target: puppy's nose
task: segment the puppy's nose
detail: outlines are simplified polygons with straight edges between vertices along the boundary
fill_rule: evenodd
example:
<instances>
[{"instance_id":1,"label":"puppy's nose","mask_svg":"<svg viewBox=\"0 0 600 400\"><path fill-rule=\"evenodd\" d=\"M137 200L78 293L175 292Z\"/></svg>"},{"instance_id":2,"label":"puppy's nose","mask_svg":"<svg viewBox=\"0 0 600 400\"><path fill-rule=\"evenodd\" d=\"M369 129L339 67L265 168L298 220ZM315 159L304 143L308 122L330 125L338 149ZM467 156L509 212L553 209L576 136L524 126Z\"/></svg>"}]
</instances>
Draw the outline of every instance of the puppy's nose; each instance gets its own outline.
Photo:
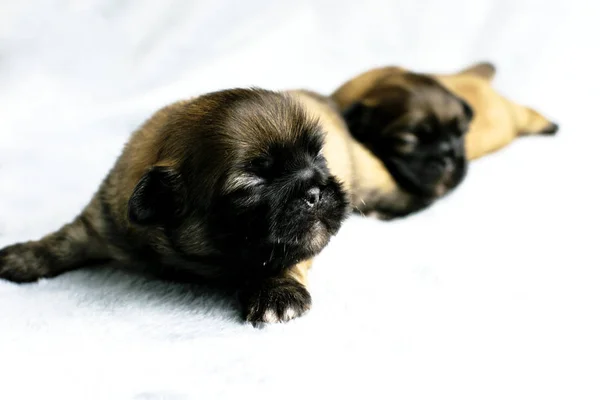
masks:
<instances>
[{"instance_id":1,"label":"puppy's nose","mask_svg":"<svg viewBox=\"0 0 600 400\"><path fill-rule=\"evenodd\" d=\"M465 151L465 145L464 138L454 138L452 141L451 151L447 154L451 157L460 157L464 155Z\"/></svg>"},{"instance_id":2,"label":"puppy's nose","mask_svg":"<svg viewBox=\"0 0 600 400\"><path fill-rule=\"evenodd\" d=\"M313 187L306 192L305 199L306 204L310 207L314 206L319 202L321 193L319 188L317 187Z\"/></svg>"}]
</instances>

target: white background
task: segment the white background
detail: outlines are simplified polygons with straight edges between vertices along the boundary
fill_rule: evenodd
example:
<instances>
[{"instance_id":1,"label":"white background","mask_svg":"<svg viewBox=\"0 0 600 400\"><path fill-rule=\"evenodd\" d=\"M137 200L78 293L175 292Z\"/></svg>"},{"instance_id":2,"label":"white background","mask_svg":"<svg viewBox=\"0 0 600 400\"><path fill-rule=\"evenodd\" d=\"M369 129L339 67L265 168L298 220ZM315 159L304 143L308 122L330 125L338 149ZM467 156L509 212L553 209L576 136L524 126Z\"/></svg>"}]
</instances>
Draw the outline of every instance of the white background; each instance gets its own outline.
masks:
<instances>
[{"instance_id":1,"label":"white background","mask_svg":"<svg viewBox=\"0 0 600 400\"><path fill-rule=\"evenodd\" d=\"M499 67L496 87L513 99L537 108L562 125L557 138L524 138L500 152L472 164L467 180L456 192L427 211L404 220L386 223L352 217L317 261L311 276L314 309L293 323L256 330L240 323L230 301L111 270L79 271L28 286L0 281L0 399L206 399L239 397L296 398L311 396L423 399L596 399L600 398L600 258L598 254L598 133L600 7L598 1L469 0L274 1L24 1L0 1L0 246L41 237L74 217L89 199L116 158L131 131L160 106L177 99L227 87L256 85L272 89L307 88L327 93L354 74L378 65L395 64L422 71L451 72L477 60L490 60Z\"/></svg>"}]
</instances>

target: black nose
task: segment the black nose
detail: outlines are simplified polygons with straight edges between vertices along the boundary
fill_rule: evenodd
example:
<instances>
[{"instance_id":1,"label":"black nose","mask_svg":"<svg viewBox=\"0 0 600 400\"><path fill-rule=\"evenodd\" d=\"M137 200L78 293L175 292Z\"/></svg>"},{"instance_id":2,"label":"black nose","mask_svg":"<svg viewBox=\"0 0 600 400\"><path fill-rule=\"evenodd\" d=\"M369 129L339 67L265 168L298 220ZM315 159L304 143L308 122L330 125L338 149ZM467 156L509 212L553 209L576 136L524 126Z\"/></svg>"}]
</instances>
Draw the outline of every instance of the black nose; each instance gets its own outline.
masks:
<instances>
[{"instance_id":1,"label":"black nose","mask_svg":"<svg viewBox=\"0 0 600 400\"><path fill-rule=\"evenodd\" d=\"M465 144L464 137L459 137L461 138L453 138L452 141L451 147L451 151L445 155L451 158L461 157L464 155L465 151Z\"/></svg>"},{"instance_id":2,"label":"black nose","mask_svg":"<svg viewBox=\"0 0 600 400\"><path fill-rule=\"evenodd\" d=\"M463 152L464 142L462 138L453 137L448 140L440 142L437 147L437 152L440 157L448 157L452 158L460 156Z\"/></svg>"},{"instance_id":3,"label":"black nose","mask_svg":"<svg viewBox=\"0 0 600 400\"><path fill-rule=\"evenodd\" d=\"M320 189L317 187L313 187L306 192L305 199L306 204L310 207L314 206L319 202L320 198Z\"/></svg>"}]
</instances>

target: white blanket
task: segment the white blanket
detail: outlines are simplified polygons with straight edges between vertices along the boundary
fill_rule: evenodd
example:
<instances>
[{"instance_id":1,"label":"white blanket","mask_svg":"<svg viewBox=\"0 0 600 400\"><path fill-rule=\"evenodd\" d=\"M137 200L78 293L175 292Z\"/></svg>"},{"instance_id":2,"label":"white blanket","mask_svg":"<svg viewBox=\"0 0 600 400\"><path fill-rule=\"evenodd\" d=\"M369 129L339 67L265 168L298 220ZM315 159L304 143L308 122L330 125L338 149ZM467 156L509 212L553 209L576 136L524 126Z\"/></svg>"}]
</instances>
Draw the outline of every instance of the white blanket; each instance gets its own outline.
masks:
<instances>
[{"instance_id":1,"label":"white blanket","mask_svg":"<svg viewBox=\"0 0 600 400\"><path fill-rule=\"evenodd\" d=\"M513 99L536 107L562 125L558 137L521 139L497 154L473 163L465 183L448 198L416 216L390 223L352 217L317 260L311 275L314 309L300 320L259 330L240 323L232 301L188 287L167 284L108 269L74 272L26 286L0 281L0 399L132 399L315 398L492 399L599 399L600 393L600 260L598 254L598 128L600 7L598 1L466 0L273 1L171 1L167 2L3 0L0 6L0 247L19 241L38 238L73 218L88 201L121 150L130 132L157 108L173 100L227 87L256 85L272 89L308 88L327 93L354 74L378 65L398 64L421 71L453 71L477 60L491 60L500 68L495 86Z\"/></svg>"}]
</instances>

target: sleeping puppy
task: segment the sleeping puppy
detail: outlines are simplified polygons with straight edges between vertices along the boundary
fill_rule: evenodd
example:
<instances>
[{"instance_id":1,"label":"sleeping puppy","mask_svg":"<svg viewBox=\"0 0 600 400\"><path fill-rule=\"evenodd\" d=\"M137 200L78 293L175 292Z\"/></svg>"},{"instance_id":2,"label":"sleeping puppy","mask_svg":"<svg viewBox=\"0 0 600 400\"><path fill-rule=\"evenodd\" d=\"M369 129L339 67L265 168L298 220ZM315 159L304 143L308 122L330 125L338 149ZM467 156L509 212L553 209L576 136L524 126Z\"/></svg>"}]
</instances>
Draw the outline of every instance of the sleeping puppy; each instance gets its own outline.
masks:
<instances>
[{"instance_id":1,"label":"sleeping puppy","mask_svg":"<svg viewBox=\"0 0 600 400\"><path fill-rule=\"evenodd\" d=\"M439 91L438 95L443 95L446 90L466 101L472 109L474 117L465 140L467 160L472 160L500 149L511 143L516 137L531 135L552 135L558 131L558 126L534 109L515 103L501 95L490 85L497 71L492 64L484 62L475 64L454 74L417 74L399 67L387 67L372 69L348 81L335 91L332 98L343 111L357 103L364 105L367 98L371 96L371 102L376 101L378 90L384 102L383 96L390 98L406 96L408 91L411 96L419 96L418 91L437 86ZM427 107L436 109L433 97ZM415 85L406 81L422 80ZM393 93L396 87L402 94L393 94ZM404 110L398 110L396 114L401 115Z\"/></svg>"},{"instance_id":2,"label":"sleeping puppy","mask_svg":"<svg viewBox=\"0 0 600 400\"><path fill-rule=\"evenodd\" d=\"M253 323L285 321L300 315L310 308L311 298L307 289L306 274L312 260L337 232L348 213L348 194L329 168L323 154L323 128L291 95L256 89L233 89L207 94L190 100L177 102L159 110L132 135L120 156L85 209L70 223L38 240L11 245L0 251L0 277L16 282L30 282L53 276L97 262L116 260L125 267L137 266L162 277L181 276L234 286L239 292L245 319Z\"/></svg>"},{"instance_id":3,"label":"sleeping puppy","mask_svg":"<svg viewBox=\"0 0 600 400\"><path fill-rule=\"evenodd\" d=\"M497 150L511 142L517 136L536 133L547 134L555 133L558 127L534 110L510 102L492 89L490 83L495 71L490 63L479 63L454 75L430 75L413 73L398 67L375 68L346 82L330 96L341 109L352 135L381 159L400 187L420 199L421 206L395 214L379 210L375 214L384 220L408 214L426 207L456 187L465 178L468 161Z\"/></svg>"},{"instance_id":4,"label":"sleeping puppy","mask_svg":"<svg viewBox=\"0 0 600 400\"><path fill-rule=\"evenodd\" d=\"M466 132L473 117L473 110L464 100L452 93L432 78L424 75L407 73L393 67L370 71L351 80L335 91L331 97L340 108L353 136L381 160L400 188L415 199L409 208L394 211L383 209L374 210L374 214L381 219L390 219L410 214L424 209L459 185L467 173L464 138Z\"/></svg>"}]
</instances>

